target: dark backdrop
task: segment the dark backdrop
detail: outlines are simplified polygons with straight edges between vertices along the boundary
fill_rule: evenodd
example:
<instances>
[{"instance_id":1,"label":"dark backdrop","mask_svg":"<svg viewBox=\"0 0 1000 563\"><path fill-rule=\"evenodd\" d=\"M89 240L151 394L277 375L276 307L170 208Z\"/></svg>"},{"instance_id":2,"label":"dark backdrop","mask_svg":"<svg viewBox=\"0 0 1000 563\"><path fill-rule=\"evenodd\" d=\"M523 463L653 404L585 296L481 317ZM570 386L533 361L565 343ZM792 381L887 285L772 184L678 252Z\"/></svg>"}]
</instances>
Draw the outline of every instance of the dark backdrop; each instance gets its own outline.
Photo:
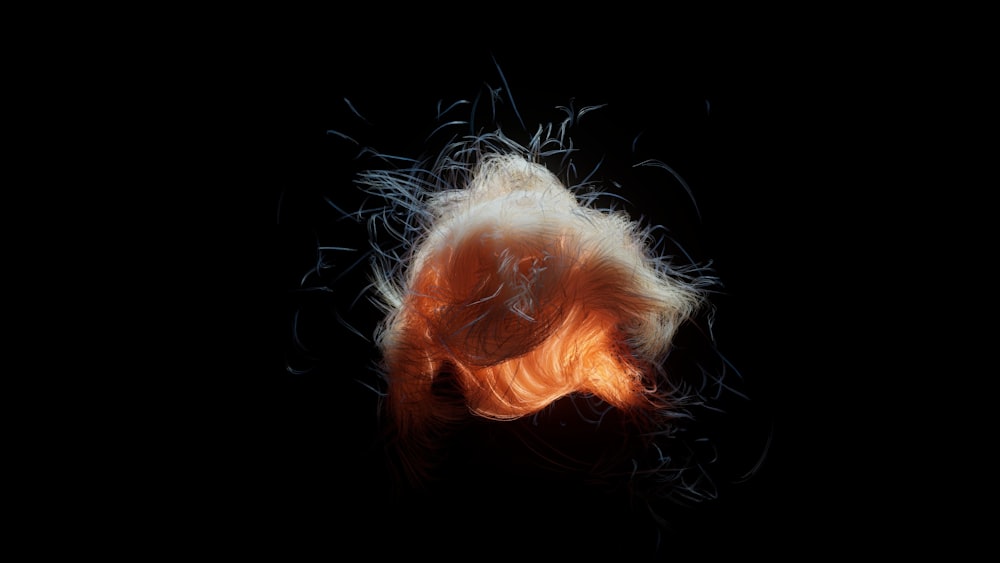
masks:
<instances>
[{"instance_id":1,"label":"dark backdrop","mask_svg":"<svg viewBox=\"0 0 1000 563\"><path fill-rule=\"evenodd\" d=\"M709 53L668 47L584 44L560 50L406 47L390 55L334 44L282 50L275 67L272 112L279 126L274 141L280 173L273 197L278 242L274 365L261 384L262 392L253 410L262 430L254 438L260 478L247 493L276 546L336 551L356 547L376 554L388 545L431 554L609 554L613 551L665 560L682 553L695 558L734 549L749 555L824 553L852 534L834 530L824 521L856 480L851 474L866 453L855 451L840 429L851 427L849 401L832 381L842 376L829 352L825 321L846 313L829 289L834 264L852 251L830 242L826 226L850 192L832 193L824 150L847 110L835 104L828 85L784 50L733 47ZM631 142L636 138L644 154L670 164L691 186L701 217L678 187L654 193L629 185L622 189L632 212L669 227L698 260L710 260L725 289L712 299L717 309L715 333L719 349L742 376L732 381L750 401L724 400L725 416L707 416L703 424L720 448L717 500L665 512L669 526L658 531L654 518L623 491L609 493L576 477L563 479L532 468L516 440L482 441L496 432L478 421L452 445L449 477L431 495L402 497L392 488L378 436L378 400L359 380L371 382L377 354L369 339L378 315L362 296L368 264L363 262L345 274L362 253L327 253L323 276L302 277L317 264L317 245L366 248L365 225L339 219L324 197L351 212L364 202L351 180L361 165L356 146L326 131L332 128L387 153L419 157L433 126L438 100L472 99L486 84L510 94L528 127L562 119L556 105L609 105L585 117L575 140L593 164L607 152L600 172L610 179L629 174ZM507 104L500 108L505 131L520 126ZM354 115L343 99L348 98L368 123ZM760 460L755 475L738 479ZM363 339L339 322L340 318L362 333ZM324 284L330 291L301 289Z\"/></svg>"}]
</instances>

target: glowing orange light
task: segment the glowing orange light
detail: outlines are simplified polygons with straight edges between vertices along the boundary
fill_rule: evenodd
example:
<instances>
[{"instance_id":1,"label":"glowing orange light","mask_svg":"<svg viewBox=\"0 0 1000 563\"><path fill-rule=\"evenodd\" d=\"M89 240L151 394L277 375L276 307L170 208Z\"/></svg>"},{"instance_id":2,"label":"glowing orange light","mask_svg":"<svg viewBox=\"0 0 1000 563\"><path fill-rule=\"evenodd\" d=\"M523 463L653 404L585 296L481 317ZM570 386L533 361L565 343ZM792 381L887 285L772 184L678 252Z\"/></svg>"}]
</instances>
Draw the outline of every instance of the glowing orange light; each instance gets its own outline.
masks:
<instances>
[{"instance_id":1,"label":"glowing orange light","mask_svg":"<svg viewBox=\"0 0 1000 563\"><path fill-rule=\"evenodd\" d=\"M669 398L658 386L653 368L665 357L676 329L697 309L702 296L694 286L679 280L649 253L639 227L624 214L598 210L584 205L545 168L515 153L484 153L470 172L467 186L436 192L427 198L428 228L414 245L398 280L384 273L376 281L388 314L377 337L389 383L389 409L402 439L420 439L435 424L458 415L435 396L434 385L442 373L449 372L460 388L467 409L476 415L496 419L512 419L535 413L570 393L591 393L623 411L662 408Z\"/></svg>"}]
</instances>

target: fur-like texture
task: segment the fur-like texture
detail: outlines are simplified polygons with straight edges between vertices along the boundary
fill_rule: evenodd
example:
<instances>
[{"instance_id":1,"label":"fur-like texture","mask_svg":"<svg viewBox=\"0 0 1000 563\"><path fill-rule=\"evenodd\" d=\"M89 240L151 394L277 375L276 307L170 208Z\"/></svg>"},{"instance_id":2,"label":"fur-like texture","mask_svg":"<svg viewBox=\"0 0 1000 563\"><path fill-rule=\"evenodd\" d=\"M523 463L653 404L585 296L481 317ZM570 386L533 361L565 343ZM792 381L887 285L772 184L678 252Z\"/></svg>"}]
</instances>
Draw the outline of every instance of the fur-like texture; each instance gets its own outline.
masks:
<instances>
[{"instance_id":1,"label":"fur-like texture","mask_svg":"<svg viewBox=\"0 0 1000 563\"><path fill-rule=\"evenodd\" d=\"M620 409L659 405L651 366L662 360L678 326L691 315L699 301L699 294L656 268L647 255L637 226L622 214L606 214L581 206L549 171L516 155L484 155L466 188L437 194L428 203L434 222L427 237L415 248L403 291L390 283L379 286L387 302L401 305L391 310L379 339L390 381L390 400L404 434L415 430L408 427L434 415L430 389L434 378L446 365L458 377L472 413L501 420L532 414L571 392L591 392Z\"/></svg>"},{"instance_id":2,"label":"fur-like texture","mask_svg":"<svg viewBox=\"0 0 1000 563\"><path fill-rule=\"evenodd\" d=\"M451 144L431 167L364 173L360 184L390 204L373 218L372 226L392 231L402 245L392 251L379 250L374 265L374 287L386 315L376 334L386 379L389 412L408 470L422 475L420 453L433 450L442 432L469 412L486 418L506 420L534 414L569 394L592 395L646 422L671 416L671 406L685 401L660 370L677 329L706 304L705 290L714 280L695 267L680 268L654 250L651 232L622 212L593 207L593 195L581 197L538 162L547 140L539 133L526 148L497 132ZM446 379L457 388L460 400L440 392L438 384Z\"/></svg>"}]
</instances>

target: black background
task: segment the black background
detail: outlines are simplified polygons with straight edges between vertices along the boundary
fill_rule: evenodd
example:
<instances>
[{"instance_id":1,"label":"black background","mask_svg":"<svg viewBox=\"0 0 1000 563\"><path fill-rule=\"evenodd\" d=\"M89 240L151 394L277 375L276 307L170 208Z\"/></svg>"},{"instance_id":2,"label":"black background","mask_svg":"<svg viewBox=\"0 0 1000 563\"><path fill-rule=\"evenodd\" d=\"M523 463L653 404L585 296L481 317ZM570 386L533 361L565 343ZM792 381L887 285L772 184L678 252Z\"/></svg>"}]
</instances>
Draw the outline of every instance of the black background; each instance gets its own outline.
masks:
<instances>
[{"instance_id":1,"label":"black background","mask_svg":"<svg viewBox=\"0 0 1000 563\"><path fill-rule=\"evenodd\" d=\"M274 364L251 411L260 424L255 446L257 479L246 500L268 529L268 544L282 549L330 552L398 546L413 553L531 555L618 554L662 560L699 558L732 550L747 555L794 554L809 556L840 550L867 534L866 519L829 521L841 506L856 506L857 484L878 478L871 451L856 435L861 408L836 381L845 377L854 343L830 341L830 327L843 327L847 299L830 288L853 283L834 264L863 257L850 235L833 236L859 220L845 214L857 188L839 181L831 151L838 133L848 129L858 96L856 86L815 70L830 61L797 57L787 49L738 46L705 52L702 45L671 47L653 41L640 45L587 43L559 49L444 48L410 45L392 54L331 43L284 49L276 62L271 107L279 126L273 140L280 171L274 193L278 240ZM339 323L338 315L369 338L378 316L362 296L367 263L338 278L361 253L328 254L327 291L301 291L303 277L317 262L317 245L367 248L364 225L339 220L324 196L351 212L364 202L350 180L365 162L354 159L359 147L326 132L333 128L383 152L416 157L432 150L437 103L474 98L486 84L510 94L528 127L563 119L556 105L609 105L585 117L573 140L586 151L579 162L592 164L608 153L600 171L609 180L628 177L636 135L644 157L662 159L691 185L701 217L680 189L654 194L632 183L621 189L632 213L669 227L698 260L710 259L725 288L715 299L718 348L743 376L738 385L751 401L726 403L728 415L705 420L723 455L719 499L669 512L670 528L657 534L649 514L629 503L627 496L524 468L516 441L503 442L510 451L484 451L481 422L453 446L453 471L434 494L403 499L393 490L378 440L377 398L355 380L373 381L374 346ZM520 129L506 104L499 119L506 132ZM743 483L734 478L754 465L769 443L757 474ZM368 122L362 121L347 108L347 97Z\"/></svg>"}]
</instances>

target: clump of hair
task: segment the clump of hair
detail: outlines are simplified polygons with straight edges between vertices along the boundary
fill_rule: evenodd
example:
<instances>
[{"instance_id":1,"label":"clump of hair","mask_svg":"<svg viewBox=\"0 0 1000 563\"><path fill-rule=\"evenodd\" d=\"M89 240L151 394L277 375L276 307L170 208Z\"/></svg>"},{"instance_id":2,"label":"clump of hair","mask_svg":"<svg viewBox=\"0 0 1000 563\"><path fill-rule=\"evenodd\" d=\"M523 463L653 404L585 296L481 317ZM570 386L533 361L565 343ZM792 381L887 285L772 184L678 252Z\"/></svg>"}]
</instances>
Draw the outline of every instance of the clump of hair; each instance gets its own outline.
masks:
<instances>
[{"instance_id":1,"label":"clump of hair","mask_svg":"<svg viewBox=\"0 0 1000 563\"><path fill-rule=\"evenodd\" d=\"M682 266L656 249L650 228L618 210L597 208L595 193L567 186L540 161L564 151L560 142L539 130L524 147L499 132L473 136L450 144L433 162L402 169L369 171L360 176L360 186L388 204L369 218L372 229L391 232L397 244L377 247L373 262L375 299L386 314L375 335L386 385L388 413L407 473L418 479L427 472L421 457L434 449L444 431L470 414L507 421L535 414L562 398L573 394L593 396L653 429L676 417L689 397L662 369L678 329L707 305L706 292L716 281L697 265ZM457 392L441 393L444 380Z\"/></svg>"}]
</instances>

